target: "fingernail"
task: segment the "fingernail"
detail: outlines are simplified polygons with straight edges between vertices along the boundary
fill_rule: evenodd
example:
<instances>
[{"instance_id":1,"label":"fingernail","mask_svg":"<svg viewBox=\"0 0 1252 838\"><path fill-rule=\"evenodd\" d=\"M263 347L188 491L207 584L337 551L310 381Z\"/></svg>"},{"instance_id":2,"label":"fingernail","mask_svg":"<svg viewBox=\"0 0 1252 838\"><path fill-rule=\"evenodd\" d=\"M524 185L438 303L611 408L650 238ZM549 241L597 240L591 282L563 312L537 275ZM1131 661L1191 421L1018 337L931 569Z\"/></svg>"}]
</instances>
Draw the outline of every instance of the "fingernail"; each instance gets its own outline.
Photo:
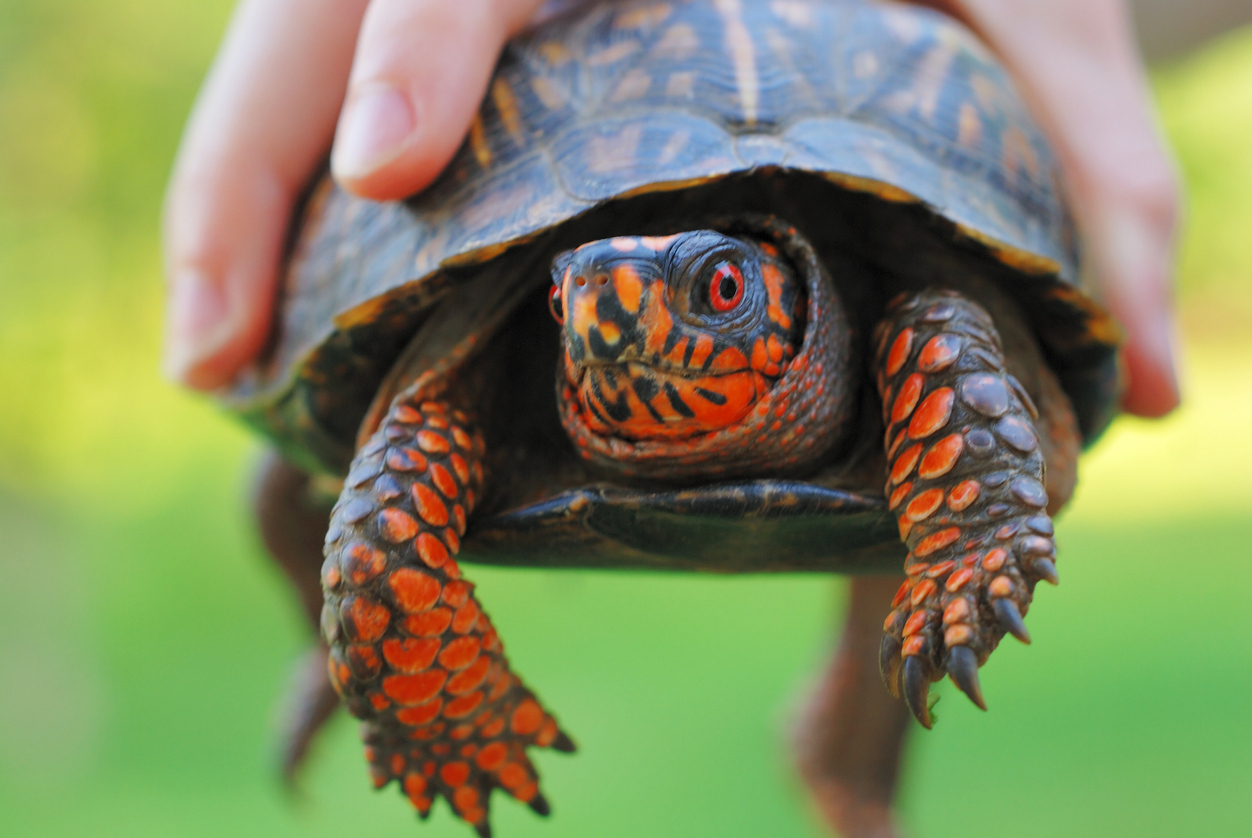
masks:
<instances>
[{"instance_id":1,"label":"fingernail","mask_svg":"<svg viewBox=\"0 0 1252 838\"><path fill-rule=\"evenodd\" d=\"M198 366L215 355L232 337L232 324L227 301L222 289L200 271L186 270L175 275L169 291L166 344L163 366L165 376L179 383L195 385L195 371Z\"/></svg>"},{"instance_id":2,"label":"fingernail","mask_svg":"<svg viewBox=\"0 0 1252 838\"><path fill-rule=\"evenodd\" d=\"M413 131L416 123L413 107L408 97L392 86L383 84L373 84L353 92L340 122L332 155L332 168L336 177L351 178L364 177L399 155Z\"/></svg>"}]
</instances>

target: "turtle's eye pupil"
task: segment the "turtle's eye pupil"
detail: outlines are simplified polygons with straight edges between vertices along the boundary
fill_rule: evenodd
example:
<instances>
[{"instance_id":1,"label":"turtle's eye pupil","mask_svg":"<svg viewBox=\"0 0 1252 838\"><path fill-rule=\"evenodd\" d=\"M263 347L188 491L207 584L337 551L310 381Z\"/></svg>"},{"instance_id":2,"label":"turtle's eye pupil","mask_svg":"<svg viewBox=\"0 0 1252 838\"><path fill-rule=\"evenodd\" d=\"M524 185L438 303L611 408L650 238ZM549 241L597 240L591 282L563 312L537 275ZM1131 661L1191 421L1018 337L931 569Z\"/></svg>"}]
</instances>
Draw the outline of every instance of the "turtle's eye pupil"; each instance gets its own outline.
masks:
<instances>
[{"instance_id":1,"label":"turtle's eye pupil","mask_svg":"<svg viewBox=\"0 0 1252 838\"><path fill-rule=\"evenodd\" d=\"M561 287L554 285L549 292L549 308L554 318L558 323L563 325L564 321L564 311L561 292Z\"/></svg>"},{"instance_id":2,"label":"turtle's eye pupil","mask_svg":"<svg viewBox=\"0 0 1252 838\"><path fill-rule=\"evenodd\" d=\"M738 267L728 262L722 262L717 266L709 283L709 299L712 306L717 312L728 312L737 307L743 298L744 288L744 282L741 272Z\"/></svg>"}]
</instances>

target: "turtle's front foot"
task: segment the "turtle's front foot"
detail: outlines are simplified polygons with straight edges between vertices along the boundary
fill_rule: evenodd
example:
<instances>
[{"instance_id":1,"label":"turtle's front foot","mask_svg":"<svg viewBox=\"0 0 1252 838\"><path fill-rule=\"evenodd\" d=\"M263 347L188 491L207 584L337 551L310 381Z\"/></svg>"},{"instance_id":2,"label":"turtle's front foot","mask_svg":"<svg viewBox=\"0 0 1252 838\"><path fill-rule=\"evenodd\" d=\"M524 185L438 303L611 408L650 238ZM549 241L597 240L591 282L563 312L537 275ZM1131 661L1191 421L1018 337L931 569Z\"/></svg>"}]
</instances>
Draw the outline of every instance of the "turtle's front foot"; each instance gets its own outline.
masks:
<instances>
[{"instance_id":1,"label":"turtle's front foot","mask_svg":"<svg viewBox=\"0 0 1252 838\"><path fill-rule=\"evenodd\" d=\"M331 519L322 574L326 600L322 615L322 633L330 648L329 677L353 714L361 718L371 776L379 789L395 780L423 818L440 795L483 837L491 835L488 816L490 791L498 787L544 816L549 809L525 749L531 745L572 752L574 745L510 668L499 637L455 560L466 523L483 485L483 443L468 417L441 401L414 398L395 403L380 428L357 455Z\"/></svg>"},{"instance_id":2,"label":"turtle's front foot","mask_svg":"<svg viewBox=\"0 0 1252 838\"><path fill-rule=\"evenodd\" d=\"M1006 632L1027 643L1030 639L1023 622L1037 581L1057 582L1053 530L1044 483L1044 462L1033 420L1038 416L1028 395L1005 369L1000 340L990 316L979 306L951 292L925 292L894 301L879 329L877 352L878 386L882 396L889 472L886 493L909 551L905 569L908 577L895 596L880 650L880 667L889 690L904 699L923 726L930 728L929 685L947 674L974 703L985 709L977 672Z\"/></svg>"}]
</instances>

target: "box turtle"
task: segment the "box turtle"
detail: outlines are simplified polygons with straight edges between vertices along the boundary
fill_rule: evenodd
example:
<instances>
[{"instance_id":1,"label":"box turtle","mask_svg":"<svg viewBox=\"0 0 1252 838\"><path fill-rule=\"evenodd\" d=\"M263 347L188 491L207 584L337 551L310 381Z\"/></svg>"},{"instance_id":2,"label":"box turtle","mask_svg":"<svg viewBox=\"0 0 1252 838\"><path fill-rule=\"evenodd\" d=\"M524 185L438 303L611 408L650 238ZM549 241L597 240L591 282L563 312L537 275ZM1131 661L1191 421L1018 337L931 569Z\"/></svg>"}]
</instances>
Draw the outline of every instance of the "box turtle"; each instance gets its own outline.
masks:
<instances>
[{"instance_id":1,"label":"box turtle","mask_svg":"<svg viewBox=\"0 0 1252 838\"><path fill-rule=\"evenodd\" d=\"M311 653L291 703L285 767L294 772L311 737L340 700L359 718L374 784L396 783L424 818L438 796L485 837L494 787L547 814L527 747L575 748L555 718L515 673L461 563L727 572L811 571L855 573L844 638L796 736L799 766L826 818L848 834L883 834L909 712L930 727L929 685L946 675L981 708L978 670L1006 633L1028 643L1024 619L1038 581L1057 582L1051 517L1073 490L1078 451L1109 423L1118 400L1117 327L1081 285L1074 229L1059 188L1055 161L1001 69L970 34L938 13L892 3L695 0L590 6L549 22L508 44L463 148L433 187L405 202L375 203L351 197L326 179L312 189L295 236L272 345L226 394L230 405L277 445L260 478L256 501L265 542L295 584L324 643ZM332 511L316 499L331 484L340 493Z\"/></svg>"}]
</instances>

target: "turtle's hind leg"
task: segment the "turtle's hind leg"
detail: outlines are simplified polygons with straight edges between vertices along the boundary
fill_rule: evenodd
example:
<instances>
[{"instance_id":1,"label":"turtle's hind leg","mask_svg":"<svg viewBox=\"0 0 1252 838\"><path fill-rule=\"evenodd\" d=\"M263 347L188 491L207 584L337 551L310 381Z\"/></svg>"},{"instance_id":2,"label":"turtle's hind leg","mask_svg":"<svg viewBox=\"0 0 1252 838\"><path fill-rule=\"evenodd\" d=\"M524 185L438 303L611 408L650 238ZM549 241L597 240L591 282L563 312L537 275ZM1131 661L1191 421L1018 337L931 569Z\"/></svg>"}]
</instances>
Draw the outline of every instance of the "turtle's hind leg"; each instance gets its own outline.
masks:
<instances>
[{"instance_id":1,"label":"turtle's hind leg","mask_svg":"<svg viewBox=\"0 0 1252 838\"><path fill-rule=\"evenodd\" d=\"M525 749L532 744L571 752L575 746L510 669L501 642L455 560L466 523L483 486L483 441L467 416L442 401L409 397L394 403L378 430L358 452L330 521L322 578L325 594L321 631L330 648L330 676L352 713L363 720L363 737L374 783L379 789L395 779L423 817L429 813L435 795L446 797L456 814L489 836L488 808L490 789L500 787L542 815L549 811Z\"/></svg>"},{"instance_id":2,"label":"turtle's hind leg","mask_svg":"<svg viewBox=\"0 0 1252 838\"><path fill-rule=\"evenodd\" d=\"M894 838L898 834L891 810L909 717L907 709L882 689L878 672L881 615L901 581L898 576L864 576L851 578L846 620L836 653L819 679L792 738L796 761L818 814L843 838Z\"/></svg>"},{"instance_id":3,"label":"turtle's hind leg","mask_svg":"<svg viewBox=\"0 0 1252 838\"><path fill-rule=\"evenodd\" d=\"M888 471L886 493L908 550L907 579L895 596L882 641L880 665L889 690L903 697L921 724L931 727L928 686L946 673L975 704L985 709L977 672L1006 632L1029 643L1024 621L1037 581L1057 582L1055 546L1044 481L1044 459L1034 421L1038 414L1028 394L1006 369L1001 339L984 308L951 291L928 291L894 300L879 328L876 363L883 405Z\"/></svg>"},{"instance_id":4,"label":"turtle's hind leg","mask_svg":"<svg viewBox=\"0 0 1252 838\"><path fill-rule=\"evenodd\" d=\"M309 475L274 452L268 452L259 465L253 491L253 503L260 535L269 553L292 583L313 633L317 633L323 599L319 571L323 558L323 542L330 516L330 501L320 502L311 491ZM314 738L339 706L339 698L327 676L327 647L319 642L298 660L283 702L280 741L281 774L286 784L294 784Z\"/></svg>"}]
</instances>

